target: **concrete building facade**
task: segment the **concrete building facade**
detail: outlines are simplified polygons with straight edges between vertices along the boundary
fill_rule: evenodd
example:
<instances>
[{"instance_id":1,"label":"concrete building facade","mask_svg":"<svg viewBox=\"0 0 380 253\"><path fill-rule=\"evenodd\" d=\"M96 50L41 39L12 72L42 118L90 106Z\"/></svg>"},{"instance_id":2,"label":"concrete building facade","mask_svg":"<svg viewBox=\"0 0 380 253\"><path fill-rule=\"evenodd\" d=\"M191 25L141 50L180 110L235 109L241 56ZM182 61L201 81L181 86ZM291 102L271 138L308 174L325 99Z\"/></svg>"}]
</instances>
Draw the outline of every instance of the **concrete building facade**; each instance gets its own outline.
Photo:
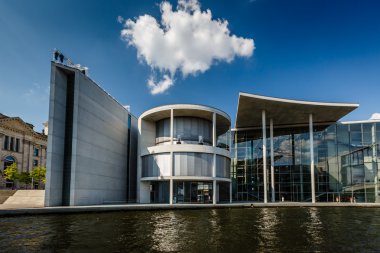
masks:
<instances>
[{"instance_id":1,"label":"concrete building facade","mask_svg":"<svg viewBox=\"0 0 380 253\"><path fill-rule=\"evenodd\" d=\"M95 204L136 202L136 172L137 120L120 104L102 89L79 69L52 62L51 69L50 103L49 108L49 128L46 193L45 200L45 206L78 205L88 205Z\"/></svg>"},{"instance_id":2,"label":"concrete building facade","mask_svg":"<svg viewBox=\"0 0 380 253\"><path fill-rule=\"evenodd\" d=\"M47 136L34 130L34 125L27 123L18 117L11 117L1 114L0 115L0 174L2 175L5 168L12 163L16 163L19 172L30 172L34 168L39 166L46 167ZM5 187L5 181L1 180L0 187Z\"/></svg>"},{"instance_id":3,"label":"concrete building facade","mask_svg":"<svg viewBox=\"0 0 380 253\"><path fill-rule=\"evenodd\" d=\"M209 106L186 104L179 104L160 106L146 111L137 119L133 115L102 89L78 68L53 62L51 76L46 197L45 206L83 205L132 202L141 203L166 203L172 205L186 203L224 203L234 201L263 202L289 201L298 202L380 202L380 121L338 122L341 118L357 108L359 104L347 103L331 103L295 100L240 93L234 129L230 129L231 119L225 112Z\"/></svg>"},{"instance_id":4,"label":"concrete building facade","mask_svg":"<svg viewBox=\"0 0 380 253\"><path fill-rule=\"evenodd\" d=\"M229 145L218 141L227 134L230 128L230 119L227 114L217 109L200 105L176 104L157 107L143 113L139 118L138 125L139 129L138 156L138 190L140 203L216 203L222 201L230 201L230 156Z\"/></svg>"}]
</instances>

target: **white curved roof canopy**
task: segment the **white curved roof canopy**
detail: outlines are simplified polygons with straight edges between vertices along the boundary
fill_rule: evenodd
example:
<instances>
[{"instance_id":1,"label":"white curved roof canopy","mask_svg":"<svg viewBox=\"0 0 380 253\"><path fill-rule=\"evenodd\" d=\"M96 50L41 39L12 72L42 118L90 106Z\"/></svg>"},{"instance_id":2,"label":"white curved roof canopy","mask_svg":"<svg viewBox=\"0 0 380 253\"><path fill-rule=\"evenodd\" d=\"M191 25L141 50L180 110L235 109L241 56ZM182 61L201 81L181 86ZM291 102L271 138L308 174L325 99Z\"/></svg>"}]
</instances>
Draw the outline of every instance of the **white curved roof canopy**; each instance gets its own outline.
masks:
<instances>
[{"instance_id":1,"label":"white curved roof canopy","mask_svg":"<svg viewBox=\"0 0 380 253\"><path fill-rule=\"evenodd\" d=\"M258 127L262 126L262 111L265 110L267 119L272 118L274 126L287 125L297 125L308 124L309 120L309 113L313 114L313 123L323 123L330 124L337 121L341 118L357 108L360 104L346 103L329 103L285 99L263 96L240 92L235 126L237 129L241 128Z\"/></svg>"},{"instance_id":2,"label":"white curved roof canopy","mask_svg":"<svg viewBox=\"0 0 380 253\"><path fill-rule=\"evenodd\" d=\"M202 105L192 104L172 104L170 105L165 105L153 108L142 113L142 114L139 118L143 120L151 121L155 122L166 118L170 118L171 110L173 108L174 117L184 116L185 117L194 117L203 118L212 121L213 119L213 113L216 113L216 128L217 134L221 134L227 132L230 127L230 118L228 114L218 109L211 107Z\"/></svg>"}]
</instances>

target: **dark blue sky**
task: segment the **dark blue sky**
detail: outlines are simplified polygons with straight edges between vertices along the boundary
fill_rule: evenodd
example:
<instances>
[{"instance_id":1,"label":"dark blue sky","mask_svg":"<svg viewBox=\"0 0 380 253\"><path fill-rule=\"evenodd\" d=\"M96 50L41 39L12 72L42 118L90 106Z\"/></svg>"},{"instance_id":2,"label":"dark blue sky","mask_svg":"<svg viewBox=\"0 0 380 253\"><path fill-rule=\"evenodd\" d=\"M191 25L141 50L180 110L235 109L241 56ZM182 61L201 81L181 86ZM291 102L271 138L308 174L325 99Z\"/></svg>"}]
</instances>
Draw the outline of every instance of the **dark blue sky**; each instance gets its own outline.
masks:
<instances>
[{"instance_id":1,"label":"dark blue sky","mask_svg":"<svg viewBox=\"0 0 380 253\"><path fill-rule=\"evenodd\" d=\"M201 1L202 10L210 9L214 18L228 20L231 34L254 39L256 50L251 58L237 58L230 63L220 62L204 73L184 78L176 75L176 84L163 94L151 95L145 84L151 71L149 66L137 60L135 48L126 46L120 38L121 24L117 22L117 17L132 18L146 13L160 19L159 1L104 1L2 0L0 6L0 112L21 117L35 125L37 130L43 129L41 123L48 119L48 91L52 50L57 47L75 62L89 67L90 77L123 104L130 105L132 113L137 116L151 107L172 103L196 103L210 105L226 111L234 121L239 91L286 98L333 102L357 102L361 106L343 120L359 120L368 119L372 113L380 112L380 1L348 1L317 0L301 1L264 0L248 1ZM177 1L171 1L175 7Z\"/></svg>"}]
</instances>

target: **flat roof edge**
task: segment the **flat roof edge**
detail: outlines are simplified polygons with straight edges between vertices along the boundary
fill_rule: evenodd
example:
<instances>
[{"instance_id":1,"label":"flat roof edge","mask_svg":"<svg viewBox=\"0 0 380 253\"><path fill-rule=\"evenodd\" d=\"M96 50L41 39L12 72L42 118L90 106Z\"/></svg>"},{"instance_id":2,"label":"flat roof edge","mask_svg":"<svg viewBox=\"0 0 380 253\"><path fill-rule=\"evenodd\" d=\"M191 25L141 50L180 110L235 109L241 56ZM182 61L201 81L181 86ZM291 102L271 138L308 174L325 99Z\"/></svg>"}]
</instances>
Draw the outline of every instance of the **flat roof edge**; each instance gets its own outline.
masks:
<instances>
[{"instance_id":1,"label":"flat roof edge","mask_svg":"<svg viewBox=\"0 0 380 253\"><path fill-rule=\"evenodd\" d=\"M375 123L380 122L380 119L369 119L367 120L358 120L346 121L340 122L338 123L344 124L348 124L363 123Z\"/></svg>"},{"instance_id":2,"label":"flat roof edge","mask_svg":"<svg viewBox=\"0 0 380 253\"><path fill-rule=\"evenodd\" d=\"M229 115L225 112L215 107L199 104L167 104L163 105L151 108L143 112L139 117L139 118L143 118L148 115L156 113L164 110L168 110L172 109L176 110L180 109L197 110L205 111L214 112L224 117L231 122L231 119Z\"/></svg>"},{"instance_id":3,"label":"flat roof edge","mask_svg":"<svg viewBox=\"0 0 380 253\"><path fill-rule=\"evenodd\" d=\"M69 71L73 71L75 73L80 73L80 74L85 76L88 79L95 85L104 93L109 97L115 102L126 110L131 116L137 120L138 118L130 111L126 109L124 105L123 105L117 100L101 86L89 76L84 74L78 69L72 66L70 66L60 63L53 61L51 61L51 64L55 66Z\"/></svg>"},{"instance_id":4,"label":"flat roof edge","mask_svg":"<svg viewBox=\"0 0 380 253\"><path fill-rule=\"evenodd\" d=\"M259 95L243 92L239 92L239 101L241 96L244 96L254 98L271 101L278 102L307 105L326 106L332 106L351 107L356 108L360 106L360 104L356 103L349 103L329 102L321 102L313 101L299 100L287 99L275 97L265 96Z\"/></svg>"}]
</instances>

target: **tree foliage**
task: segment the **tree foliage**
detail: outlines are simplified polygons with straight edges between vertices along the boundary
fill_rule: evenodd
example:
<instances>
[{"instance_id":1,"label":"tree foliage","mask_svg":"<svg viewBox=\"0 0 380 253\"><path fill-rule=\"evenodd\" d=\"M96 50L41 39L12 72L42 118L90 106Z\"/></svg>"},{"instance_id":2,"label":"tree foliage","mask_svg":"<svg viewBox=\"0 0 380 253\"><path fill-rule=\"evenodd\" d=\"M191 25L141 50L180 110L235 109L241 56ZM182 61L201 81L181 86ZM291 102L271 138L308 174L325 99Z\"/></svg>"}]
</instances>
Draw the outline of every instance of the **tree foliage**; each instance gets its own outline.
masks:
<instances>
[{"instance_id":1,"label":"tree foliage","mask_svg":"<svg viewBox=\"0 0 380 253\"><path fill-rule=\"evenodd\" d=\"M18 174L17 178L20 183L29 184L30 184L32 180L31 181L31 176L29 172L20 172L22 173Z\"/></svg>"},{"instance_id":2,"label":"tree foliage","mask_svg":"<svg viewBox=\"0 0 380 253\"><path fill-rule=\"evenodd\" d=\"M15 181L26 184L26 185L32 183L33 180L36 184L38 181L38 186L40 189L41 183L46 183L46 168L39 166L40 167L35 167L30 173L28 172L23 172L19 173L17 167L16 163L12 163L12 164L7 166L4 170L4 174L3 178L9 181L15 182Z\"/></svg>"},{"instance_id":3,"label":"tree foliage","mask_svg":"<svg viewBox=\"0 0 380 253\"><path fill-rule=\"evenodd\" d=\"M45 183L46 181L46 168L39 166L40 167L35 167L30 174L31 176L32 178L33 176L34 181L38 181L40 185L41 182Z\"/></svg>"},{"instance_id":4,"label":"tree foliage","mask_svg":"<svg viewBox=\"0 0 380 253\"><path fill-rule=\"evenodd\" d=\"M4 170L4 178L7 180L12 181L16 181L14 180L18 179L18 174L17 167L16 163L12 163L12 164L7 166Z\"/></svg>"}]
</instances>

